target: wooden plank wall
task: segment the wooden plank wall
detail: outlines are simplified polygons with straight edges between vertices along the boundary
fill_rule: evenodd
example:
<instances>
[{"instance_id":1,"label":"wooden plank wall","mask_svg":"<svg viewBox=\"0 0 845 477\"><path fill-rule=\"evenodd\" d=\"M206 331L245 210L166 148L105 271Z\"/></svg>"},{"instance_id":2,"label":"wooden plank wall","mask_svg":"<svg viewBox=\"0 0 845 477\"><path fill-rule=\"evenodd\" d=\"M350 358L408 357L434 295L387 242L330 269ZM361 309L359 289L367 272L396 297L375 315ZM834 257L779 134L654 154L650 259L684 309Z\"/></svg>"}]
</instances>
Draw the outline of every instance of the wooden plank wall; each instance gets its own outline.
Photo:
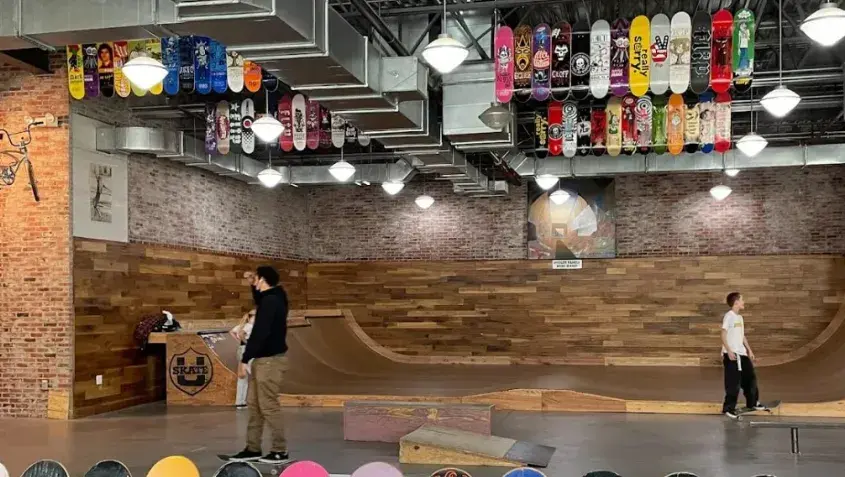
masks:
<instances>
[{"instance_id":1,"label":"wooden plank wall","mask_svg":"<svg viewBox=\"0 0 845 477\"><path fill-rule=\"evenodd\" d=\"M172 312L177 320L214 320L238 318L252 306L252 297L242 277L244 271L253 270L260 264L272 263L280 271L292 308L305 308L305 263L233 256L143 244L128 244L74 238L73 278L75 319L75 375L73 395L73 416L82 417L164 398L163 346L156 347L148 354L139 352L131 337L141 316L165 310ZM103 386L97 386L94 379L97 374L104 374Z\"/></svg>"},{"instance_id":2,"label":"wooden plank wall","mask_svg":"<svg viewBox=\"0 0 845 477\"><path fill-rule=\"evenodd\" d=\"M719 327L725 310L725 294L736 289L744 294L747 305L745 316L748 337L763 363L790 352L799 351L824 330L837 312L845 289L845 259L840 256L763 256L755 257L656 258L600 260L585 260L581 270L552 270L550 261L382 262L318 263L308 264L308 308L350 308L367 335L395 352L411 355L455 357L508 357L512 362L529 363L632 364L653 365L716 365L720 355Z\"/></svg>"}]
</instances>

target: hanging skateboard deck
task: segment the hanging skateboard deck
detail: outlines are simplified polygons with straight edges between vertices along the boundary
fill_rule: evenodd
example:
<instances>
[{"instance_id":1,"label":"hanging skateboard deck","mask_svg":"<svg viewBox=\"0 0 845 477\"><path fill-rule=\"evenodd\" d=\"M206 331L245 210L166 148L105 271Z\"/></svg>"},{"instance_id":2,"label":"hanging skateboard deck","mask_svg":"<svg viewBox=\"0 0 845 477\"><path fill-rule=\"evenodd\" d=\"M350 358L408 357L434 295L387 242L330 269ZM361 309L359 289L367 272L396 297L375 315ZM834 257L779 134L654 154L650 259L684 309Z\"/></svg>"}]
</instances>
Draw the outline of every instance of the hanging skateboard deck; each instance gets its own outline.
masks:
<instances>
[{"instance_id":1,"label":"hanging skateboard deck","mask_svg":"<svg viewBox=\"0 0 845 477\"><path fill-rule=\"evenodd\" d=\"M597 100L592 103L592 108L590 118L591 123L590 134L590 138L592 153L596 156L602 156L606 151L606 138L607 126L606 103L601 100Z\"/></svg>"},{"instance_id":2,"label":"hanging skateboard deck","mask_svg":"<svg viewBox=\"0 0 845 477\"><path fill-rule=\"evenodd\" d=\"M332 114L331 117L331 142L334 147L339 148L343 148L345 141L345 121L339 116Z\"/></svg>"},{"instance_id":3,"label":"hanging skateboard deck","mask_svg":"<svg viewBox=\"0 0 845 477\"><path fill-rule=\"evenodd\" d=\"M668 61L669 51L669 44L671 32L670 19L663 13L653 16L651 23L650 48L651 59L650 82L650 88L653 94L657 95L661 95L665 94L669 87L670 69L670 62Z\"/></svg>"},{"instance_id":4,"label":"hanging skateboard deck","mask_svg":"<svg viewBox=\"0 0 845 477\"><path fill-rule=\"evenodd\" d=\"M697 101L687 102L685 106L684 139L685 144L684 148L686 152L691 153L697 152L700 147L700 110Z\"/></svg>"},{"instance_id":5,"label":"hanging skateboard deck","mask_svg":"<svg viewBox=\"0 0 845 477\"><path fill-rule=\"evenodd\" d=\"M661 96L655 96L652 102L652 147L655 154L665 154L667 150L667 137L666 124L667 102L665 97Z\"/></svg>"},{"instance_id":6,"label":"hanging skateboard deck","mask_svg":"<svg viewBox=\"0 0 845 477\"><path fill-rule=\"evenodd\" d=\"M716 95L715 110L715 141L714 148L716 152L723 153L727 152L731 147L731 96L727 93L720 93Z\"/></svg>"},{"instance_id":7,"label":"hanging skateboard deck","mask_svg":"<svg viewBox=\"0 0 845 477\"><path fill-rule=\"evenodd\" d=\"M260 65L250 60L244 60L244 81L246 90L253 93L259 91L262 81L262 71Z\"/></svg>"},{"instance_id":8,"label":"hanging skateboard deck","mask_svg":"<svg viewBox=\"0 0 845 477\"><path fill-rule=\"evenodd\" d=\"M712 27L710 14L704 11L699 11L693 16L692 33L691 74L690 86L692 91L697 94L705 92L710 86L711 60Z\"/></svg>"},{"instance_id":9,"label":"hanging skateboard deck","mask_svg":"<svg viewBox=\"0 0 845 477\"><path fill-rule=\"evenodd\" d=\"M85 94L86 97L91 98L98 97L100 93L100 88L98 71L97 44L82 44L83 62L83 67Z\"/></svg>"},{"instance_id":10,"label":"hanging skateboard deck","mask_svg":"<svg viewBox=\"0 0 845 477\"><path fill-rule=\"evenodd\" d=\"M228 153L230 149L230 140L229 103L226 101L221 101L217 104L216 115L216 123L217 153L224 155Z\"/></svg>"},{"instance_id":11,"label":"hanging skateboard deck","mask_svg":"<svg viewBox=\"0 0 845 477\"><path fill-rule=\"evenodd\" d=\"M537 159L542 159L548 156L548 125L547 112L540 110L534 111L535 139L535 149L534 154Z\"/></svg>"},{"instance_id":12,"label":"hanging skateboard deck","mask_svg":"<svg viewBox=\"0 0 845 477\"><path fill-rule=\"evenodd\" d=\"M514 56L515 60L514 67L514 79L513 84L515 89L526 89L531 88L532 72L531 62L532 54L532 30L530 25L524 24L520 24L514 32Z\"/></svg>"},{"instance_id":13,"label":"hanging skateboard deck","mask_svg":"<svg viewBox=\"0 0 845 477\"><path fill-rule=\"evenodd\" d=\"M145 45L147 56L161 63L162 61L162 52L161 41L156 38L146 40ZM160 95L163 91L163 82L159 82L152 86L149 90L150 93L154 95Z\"/></svg>"},{"instance_id":14,"label":"hanging skateboard deck","mask_svg":"<svg viewBox=\"0 0 845 477\"><path fill-rule=\"evenodd\" d=\"M241 106L240 101L232 101L229 105L230 142L230 153L239 153L242 149L242 129Z\"/></svg>"},{"instance_id":15,"label":"hanging skateboard deck","mask_svg":"<svg viewBox=\"0 0 845 477\"><path fill-rule=\"evenodd\" d=\"M69 474L66 468L60 463L54 460L44 459L45 460L40 460L30 465L23 473L20 477L69 477Z\"/></svg>"},{"instance_id":16,"label":"hanging skateboard deck","mask_svg":"<svg viewBox=\"0 0 845 477\"><path fill-rule=\"evenodd\" d=\"M262 69L262 87L264 88L265 92L272 93L277 91L279 86L279 81L277 77L271 74L267 70Z\"/></svg>"},{"instance_id":17,"label":"hanging skateboard deck","mask_svg":"<svg viewBox=\"0 0 845 477\"><path fill-rule=\"evenodd\" d=\"M563 101L570 95L571 79L571 28L568 22L561 22L554 26L552 33L552 56L551 77L552 97L559 101Z\"/></svg>"},{"instance_id":18,"label":"hanging skateboard deck","mask_svg":"<svg viewBox=\"0 0 845 477\"><path fill-rule=\"evenodd\" d=\"M84 98L86 90L85 88L82 47L80 44L71 44L66 47L69 92L74 99L80 100Z\"/></svg>"},{"instance_id":19,"label":"hanging skateboard deck","mask_svg":"<svg viewBox=\"0 0 845 477\"><path fill-rule=\"evenodd\" d=\"M635 18L631 24L629 35L629 81L632 94L638 97L644 96L648 91L650 83L650 66L651 62L650 45L650 23L648 17L641 15Z\"/></svg>"},{"instance_id":20,"label":"hanging skateboard deck","mask_svg":"<svg viewBox=\"0 0 845 477\"><path fill-rule=\"evenodd\" d=\"M712 47L711 54L711 76L710 81L712 89L716 93L723 93L728 91L732 83L733 78L732 67L732 58L733 18L730 11L723 9L716 12L713 17Z\"/></svg>"},{"instance_id":21,"label":"hanging skateboard deck","mask_svg":"<svg viewBox=\"0 0 845 477\"><path fill-rule=\"evenodd\" d=\"M324 107L320 106L320 148L327 149L331 147L331 120L329 111Z\"/></svg>"},{"instance_id":22,"label":"hanging skateboard deck","mask_svg":"<svg viewBox=\"0 0 845 477\"><path fill-rule=\"evenodd\" d=\"M88 470L84 475L84 477L131 477L131 474L126 465L119 461L115 460L104 460L97 463Z\"/></svg>"},{"instance_id":23,"label":"hanging skateboard deck","mask_svg":"<svg viewBox=\"0 0 845 477\"><path fill-rule=\"evenodd\" d=\"M133 40L128 42L128 58L127 62L135 58L147 55L146 50L146 40ZM140 88L134 84L130 82L130 88L133 94L140 97L146 95L148 91Z\"/></svg>"},{"instance_id":24,"label":"hanging skateboard deck","mask_svg":"<svg viewBox=\"0 0 845 477\"><path fill-rule=\"evenodd\" d=\"M563 155L570 158L575 156L577 152L577 125L578 121L577 112L577 103L572 100L568 100L563 105Z\"/></svg>"},{"instance_id":25,"label":"hanging skateboard deck","mask_svg":"<svg viewBox=\"0 0 845 477\"><path fill-rule=\"evenodd\" d=\"M292 99L290 95L286 93L281 98L278 105L277 118L283 126L283 131L279 139L281 151L288 152L292 151L294 146L293 139Z\"/></svg>"},{"instance_id":26,"label":"hanging skateboard deck","mask_svg":"<svg viewBox=\"0 0 845 477\"><path fill-rule=\"evenodd\" d=\"M577 126L576 128L578 155L584 156L589 154L591 149L591 112L589 104L583 104L578 106L577 113Z\"/></svg>"},{"instance_id":27,"label":"hanging skateboard deck","mask_svg":"<svg viewBox=\"0 0 845 477\"><path fill-rule=\"evenodd\" d=\"M308 149L314 150L318 149L320 141L320 106L318 102L308 99L306 102L306 145Z\"/></svg>"},{"instance_id":28,"label":"hanging skateboard deck","mask_svg":"<svg viewBox=\"0 0 845 477\"><path fill-rule=\"evenodd\" d=\"M547 100L550 94L551 82L550 74L551 58L551 30L547 24L540 24L535 28L533 36L532 73L532 97L539 101L543 101Z\"/></svg>"},{"instance_id":29,"label":"hanging skateboard deck","mask_svg":"<svg viewBox=\"0 0 845 477\"><path fill-rule=\"evenodd\" d=\"M115 91L114 86L114 48L112 43L101 43L98 47L98 73L100 94L105 97L112 97Z\"/></svg>"},{"instance_id":30,"label":"hanging skateboard deck","mask_svg":"<svg viewBox=\"0 0 845 477\"><path fill-rule=\"evenodd\" d=\"M548 143L549 155L554 156L560 156L563 150L563 106L560 102L554 101L550 101L548 105Z\"/></svg>"},{"instance_id":31,"label":"hanging skateboard deck","mask_svg":"<svg viewBox=\"0 0 845 477\"><path fill-rule=\"evenodd\" d=\"M603 98L608 94L610 83L610 54L611 50L610 41L610 27L608 22L604 20L598 20L592 25L591 34L590 57L591 61L590 84L590 90L593 97L599 99Z\"/></svg>"},{"instance_id":32,"label":"hanging skateboard deck","mask_svg":"<svg viewBox=\"0 0 845 477\"><path fill-rule=\"evenodd\" d=\"M611 91L614 96L621 97L627 94L629 90L629 23L624 19L616 19L611 28L611 60L610 75Z\"/></svg>"},{"instance_id":33,"label":"hanging skateboard deck","mask_svg":"<svg viewBox=\"0 0 845 477\"><path fill-rule=\"evenodd\" d=\"M232 461L226 463L218 469L214 475L214 477L262 477L260 470L255 466L249 462L236 461Z\"/></svg>"},{"instance_id":34,"label":"hanging skateboard deck","mask_svg":"<svg viewBox=\"0 0 845 477\"><path fill-rule=\"evenodd\" d=\"M214 103L207 103L205 106L206 132L205 139L205 152L208 154L217 154L217 105Z\"/></svg>"},{"instance_id":35,"label":"hanging skateboard deck","mask_svg":"<svg viewBox=\"0 0 845 477\"><path fill-rule=\"evenodd\" d=\"M128 60L129 52L127 41L117 41L113 43L114 49L114 79L115 93L120 97L127 98L131 93L131 86L129 80L123 73L123 67ZM177 63L177 75L178 73L178 61Z\"/></svg>"},{"instance_id":36,"label":"hanging skateboard deck","mask_svg":"<svg viewBox=\"0 0 845 477\"><path fill-rule=\"evenodd\" d=\"M366 134L359 130L357 130L358 132L358 137L357 135L358 142L361 146L365 146L365 147L369 145L371 141L371 137L367 134Z\"/></svg>"},{"instance_id":37,"label":"hanging skateboard deck","mask_svg":"<svg viewBox=\"0 0 845 477\"><path fill-rule=\"evenodd\" d=\"M741 9L736 14L734 18L734 23L732 47L733 47L732 62L734 81L734 88L739 92L746 92L750 89L753 77L756 20L754 12L748 9Z\"/></svg>"},{"instance_id":38,"label":"hanging skateboard deck","mask_svg":"<svg viewBox=\"0 0 845 477\"><path fill-rule=\"evenodd\" d=\"M345 128L345 142L348 144L355 144L358 140L358 131L356 127L349 123L346 123Z\"/></svg>"},{"instance_id":39,"label":"hanging skateboard deck","mask_svg":"<svg viewBox=\"0 0 845 477\"><path fill-rule=\"evenodd\" d=\"M572 96L577 100L581 100L586 99L589 95L590 87L589 89L591 65L590 52L591 47L590 40L590 26L586 21L582 20L573 25L572 42L571 65L571 80Z\"/></svg>"},{"instance_id":40,"label":"hanging skateboard deck","mask_svg":"<svg viewBox=\"0 0 845 477\"><path fill-rule=\"evenodd\" d=\"M192 36L183 36L179 38L179 59L180 63L179 78L180 89L184 92L192 94L195 90L194 42Z\"/></svg>"},{"instance_id":41,"label":"hanging skateboard deck","mask_svg":"<svg viewBox=\"0 0 845 477\"><path fill-rule=\"evenodd\" d=\"M162 55L162 62L168 72L163 81L163 88L166 94L171 95L177 95L179 92L179 41L178 37L165 37L161 39Z\"/></svg>"},{"instance_id":42,"label":"hanging skateboard deck","mask_svg":"<svg viewBox=\"0 0 845 477\"><path fill-rule=\"evenodd\" d=\"M682 96L678 94L672 94L670 97L667 112L667 137L668 149L671 154L676 155L680 154L684 147L684 104Z\"/></svg>"},{"instance_id":43,"label":"hanging skateboard deck","mask_svg":"<svg viewBox=\"0 0 845 477\"><path fill-rule=\"evenodd\" d=\"M253 99L248 98L243 100L241 107L241 131L242 135L241 146L245 154L253 154L255 147L255 135L251 128L255 118L255 111Z\"/></svg>"},{"instance_id":44,"label":"hanging skateboard deck","mask_svg":"<svg viewBox=\"0 0 845 477\"><path fill-rule=\"evenodd\" d=\"M242 92L244 85L244 61L242 56L237 51L227 50L227 85L230 90L236 93Z\"/></svg>"},{"instance_id":45,"label":"hanging skateboard deck","mask_svg":"<svg viewBox=\"0 0 845 477\"><path fill-rule=\"evenodd\" d=\"M616 157L621 153L622 145L622 131L621 127L622 117L622 99L617 96L613 96L608 100L606 111L606 147L608 155Z\"/></svg>"},{"instance_id":46,"label":"hanging skateboard deck","mask_svg":"<svg viewBox=\"0 0 845 477\"><path fill-rule=\"evenodd\" d=\"M210 71L212 91L219 94L226 93L228 88L227 81L227 54L225 45L215 40L210 40Z\"/></svg>"},{"instance_id":47,"label":"hanging skateboard deck","mask_svg":"<svg viewBox=\"0 0 845 477\"><path fill-rule=\"evenodd\" d=\"M742 416L749 413L760 412L765 412L769 414L773 414L773 410L777 408L781 404L781 400L776 400L767 402L759 403L763 406L763 410L756 410L753 408L746 407L735 409L736 420L743 420Z\"/></svg>"},{"instance_id":48,"label":"hanging skateboard deck","mask_svg":"<svg viewBox=\"0 0 845 477\"><path fill-rule=\"evenodd\" d=\"M293 97L291 106L293 126L293 138L294 148L299 151L303 151L306 147L307 130L306 129L306 104L304 96L301 94L297 94Z\"/></svg>"},{"instance_id":49,"label":"hanging skateboard deck","mask_svg":"<svg viewBox=\"0 0 845 477\"><path fill-rule=\"evenodd\" d=\"M635 134L638 151L643 154L647 154L651 148L653 112L653 106L651 98L646 95L637 99L635 114L635 120L636 130Z\"/></svg>"},{"instance_id":50,"label":"hanging skateboard deck","mask_svg":"<svg viewBox=\"0 0 845 477\"><path fill-rule=\"evenodd\" d=\"M690 86L691 66L691 39L692 23L689 15L685 12L678 12L673 16L671 21L669 55L670 83L671 91L676 94L684 94Z\"/></svg>"},{"instance_id":51,"label":"hanging skateboard deck","mask_svg":"<svg viewBox=\"0 0 845 477\"><path fill-rule=\"evenodd\" d=\"M194 36L194 64L195 86L196 92L203 95L208 94L212 91L210 61L210 39L202 36Z\"/></svg>"},{"instance_id":52,"label":"hanging skateboard deck","mask_svg":"<svg viewBox=\"0 0 845 477\"><path fill-rule=\"evenodd\" d=\"M514 38L513 31L508 25L504 25L497 28L495 36L495 67L496 75L495 86L496 98L499 103L507 103L511 101L513 95L514 67Z\"/></svg>"},{"instance_id":53,"label":"hanging skateboard deck","mask_svg":"<svg viewBox=\"0 0 845 477\"><path fill-rule=\"evenodd\" d=\"M627 94L622 99L622 114L621 119L622 141L622 152L627 155L633 154L636 149L636 97L631 94Z\"/></svg>"},{"instance_id":54,"label":"hanging skateboard deck","mask_svg":"<svg viewBox=\"0 0 845 477\"><path fill-rule=\"evenodd\" d=\"M714 97L713 92L706 92L700 96L699 100L700 132L699 138L701 151L705 153L713 152L715 140L716 127Z\"/></svg>"}]
</instances>

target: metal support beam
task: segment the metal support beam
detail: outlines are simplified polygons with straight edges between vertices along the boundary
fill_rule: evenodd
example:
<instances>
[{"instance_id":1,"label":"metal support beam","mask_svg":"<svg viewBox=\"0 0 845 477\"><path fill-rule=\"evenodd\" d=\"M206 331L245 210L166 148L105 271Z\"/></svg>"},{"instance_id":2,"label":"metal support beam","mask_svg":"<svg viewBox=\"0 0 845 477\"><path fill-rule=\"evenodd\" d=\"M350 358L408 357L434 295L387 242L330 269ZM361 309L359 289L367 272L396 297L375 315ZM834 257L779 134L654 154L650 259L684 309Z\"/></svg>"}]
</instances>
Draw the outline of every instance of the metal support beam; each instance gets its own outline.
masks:
<instances>
[{"instance_id":1,"label":"metal support beam","mask_svg":"<svg viewBox=\"0 0 845 477\"><path fill-rule=\"evenodd\" d=\"M571 3L579 0L487 0L482 1L453 4L447 4L446 11L472 11L485 10L490 11L497 8L501 9L519 7L533 5L539 5ZM379 13L383 17L392 16L442 12L444 7L442 5L434 5L414 7L401 7L384 9ZM361 0L350 0L353 4Z\"/></svg>"},{"instance_id":2,"label":"metal support beam","mask_svg":"<svg viewBox=\"0 0 845 477\"><path fill-rule=\"evenodd\" d=\"M422 43L429 35L432 29L437 23L441 19L441 14L439 13L432 16L432 18L424 30L415 42L410 50L412 54L417 50Z\"/></svg>"},{"instance_id":3,"label":"metal support beam","mask_svg":"<svg viewBox=\"0 0 845 477\"><path fill-rule=\"evenodd\" d=\"M455 11L451 11L450 13L452 17L456 20L460 27L466 35L470 39L472 44L475 48L482 60L488 60L491 58L489 56L472 33L465 21L459 12Z\"/></svg>"},{"instance_id":4,"label":"metal support beam","mask_svg":"<svg viewBox=\"0 0 845 477\"><path fill-rule=\"evenodd\" d=\"M381 18L365 0L350 0L351 2L361 14L372 26L376 31L398 56L407 57L412 55L396 36L395 36Z\"/></svg>"},{"instance_id":5,"label":"metal support beam","mask_svg":"<svg viewBox=\"0 0 845 477\"><path fill-rule=\"evenodd\" d=\"M4 63L34 74L50 74L49 52L39 48L30 48L28 49L12 50L0 52L0 63Z\"/></svg>"}]
</instances>

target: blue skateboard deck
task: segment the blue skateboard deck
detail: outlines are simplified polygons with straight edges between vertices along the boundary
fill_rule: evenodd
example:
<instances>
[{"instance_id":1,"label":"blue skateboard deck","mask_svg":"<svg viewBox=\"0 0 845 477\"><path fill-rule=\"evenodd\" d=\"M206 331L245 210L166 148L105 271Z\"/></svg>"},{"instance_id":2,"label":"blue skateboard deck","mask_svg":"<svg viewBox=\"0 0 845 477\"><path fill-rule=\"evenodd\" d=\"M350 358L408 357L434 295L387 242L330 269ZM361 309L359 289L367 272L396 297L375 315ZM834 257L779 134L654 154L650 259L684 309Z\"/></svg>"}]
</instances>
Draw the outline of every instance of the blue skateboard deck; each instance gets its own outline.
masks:
<instances>
[{"instance_id":1,"label":"blue skateboard deck","mask_svg":"<svg viewBox=\"0 0 845 477\"><path fill-rule=\"evenodd\" d=\"M179 81L180 89L185 92L190 93L194 92L195 88L194 53L194 40L193 36L187 36L185 37L179 37Z\"/></svg>"},{"instance_id":2,"label":"blue skateboard deck","mask_svg":"<svg viewBox=\"0 0 845 477\"><path fill-rule=\"evenodd\" d=\"M179 37L165 37L161 39L162 55L162 62L167 70L167 75L163 81L163 88L167 95L177 95L180 89L179 76L180 72L179 51Z\"/></svg>"},{"instance_id":3,"label":"blue skateboard deck","mask_svg":"<svg viewBox=\"0 0 845 477\"><path fill-rule=\"evenodd\" d=\"M227 56L226 47L220 43L214 40L210 40L210 73L212 90L216 93L224 94L228 90L227 80Z\"/></svg>"},{"instance_id":4,"label":"blue skateboard deck","mask_svg":"<svg viewBox=\"0 0 845 477\"><path fill-rule=\"evenodd\" d=\"M211 79L210 56L210 39L206 37L194 36L194 64L195 84L196 92L200 94L209 94L212 90Z\"/></svg>"}]
</instances>

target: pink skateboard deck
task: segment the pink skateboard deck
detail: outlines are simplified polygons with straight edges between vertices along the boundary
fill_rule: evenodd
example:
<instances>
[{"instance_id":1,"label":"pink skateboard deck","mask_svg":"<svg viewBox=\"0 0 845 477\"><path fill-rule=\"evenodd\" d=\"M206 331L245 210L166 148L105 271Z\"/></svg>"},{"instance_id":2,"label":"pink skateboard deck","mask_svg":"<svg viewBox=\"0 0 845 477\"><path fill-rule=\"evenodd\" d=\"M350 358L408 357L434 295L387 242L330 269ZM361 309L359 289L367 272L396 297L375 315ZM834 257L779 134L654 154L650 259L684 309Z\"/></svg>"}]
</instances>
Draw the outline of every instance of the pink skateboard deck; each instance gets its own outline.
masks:
<instances>
[{"instance_id":1,"label":"pink skateboard deck","mask_svg":"<svg viewBox=\"0 0 845 477\"><path fill-rule=\"evenodd\" d=\"M278 110L278 119L283 126L283 131L279 139L280 143L280 147L284 152L288 152L292 151L294 146L293 139L292 103L291 95L285 93L279 101Z\"/></svg>"},{"instance_id":2,"label":"pink skateboard deck","mask_svg":"<svg viewBox=\"0 0 845 477\"><path fill-rule=\"evenodd\" d=\"M314 150L318 149L320 142L320 107L318 102L309 99L306 100L306 144L309 149Z\"/></svg>"},{"instance_id":3,"label":"pink skateboard deck","mask_svg":"<svg viewBox=\"0 0 845 477\"><path fill-rule=\"evenodd\" d=\"M501 26L496 30L495 45L495 63L496 79L495 88L497 101L501 103L507 103L511 101L513 93L514 63L514 43L513 32L511 28L507 26Z\"/></svg>"}]
</instances>

